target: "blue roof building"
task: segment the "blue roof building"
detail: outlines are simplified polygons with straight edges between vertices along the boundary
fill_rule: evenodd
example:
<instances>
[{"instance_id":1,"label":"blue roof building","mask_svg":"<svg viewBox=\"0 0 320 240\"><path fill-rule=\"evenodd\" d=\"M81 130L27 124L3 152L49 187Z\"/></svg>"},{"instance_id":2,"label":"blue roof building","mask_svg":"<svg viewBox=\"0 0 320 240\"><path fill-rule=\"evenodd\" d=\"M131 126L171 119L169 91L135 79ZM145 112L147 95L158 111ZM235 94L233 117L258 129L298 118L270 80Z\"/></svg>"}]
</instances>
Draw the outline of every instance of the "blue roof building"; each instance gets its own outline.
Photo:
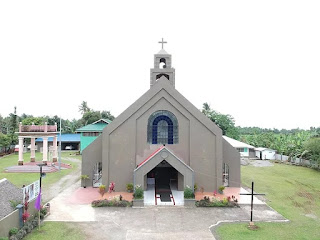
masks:
<instances>
[{"instance_id":1,"label":"blue roof building","mask_svg":"<svg viewBox=\"0 0 320 240\"><path fill-rule=\"evenodd\" d=\"M82 134L61 134L61 149L64 150L80 150L80 135ZM41 147L42 149L43 143L43 139L41 138L37 138L36 141L37 148L39 151ZM48 140L48 145L49 147L52 146L53 142L53 137L49 137ZM59 145L60 140L60 136L58 133L58 139L57 141Z\"/></svg>"}]
</instances>

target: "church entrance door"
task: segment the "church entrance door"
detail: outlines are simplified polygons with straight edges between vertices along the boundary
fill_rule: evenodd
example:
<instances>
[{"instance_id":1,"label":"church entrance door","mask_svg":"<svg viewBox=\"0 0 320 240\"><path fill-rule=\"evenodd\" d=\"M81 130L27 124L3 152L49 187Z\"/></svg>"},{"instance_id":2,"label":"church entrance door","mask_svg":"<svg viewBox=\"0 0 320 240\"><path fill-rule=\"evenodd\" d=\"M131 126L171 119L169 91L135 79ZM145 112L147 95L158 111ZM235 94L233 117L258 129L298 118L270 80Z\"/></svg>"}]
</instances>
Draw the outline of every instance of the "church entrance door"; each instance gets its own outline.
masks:
<instances>
[{"instance_id":1,"label":"church entrance door","mask_svg":"<svg viewBox=\"0 0 320 240\"><path fill-rule=\"evenodd\" d=\"M172 190L177 190L178 186L178 171L170 165L167 161L163 160L162 162L158 164L155 168L150 171L147 176L149 180L150 179L154 178L155 190L156 198L160 198L161 202L172 202L173 200Z\"/></svg>"}]
</instances>

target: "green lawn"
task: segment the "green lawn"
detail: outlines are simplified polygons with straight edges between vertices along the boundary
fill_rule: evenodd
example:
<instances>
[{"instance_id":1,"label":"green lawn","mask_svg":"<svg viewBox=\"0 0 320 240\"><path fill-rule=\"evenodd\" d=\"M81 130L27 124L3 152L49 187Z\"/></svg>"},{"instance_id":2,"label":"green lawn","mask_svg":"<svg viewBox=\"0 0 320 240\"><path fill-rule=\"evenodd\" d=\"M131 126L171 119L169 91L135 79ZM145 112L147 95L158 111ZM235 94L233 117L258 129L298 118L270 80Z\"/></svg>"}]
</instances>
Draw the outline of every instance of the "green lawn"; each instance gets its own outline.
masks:
<instances>
[{"instance_id":1,"label":"green lawn","mask_svg":"<svg viewBox=\"0 0 320 240\"><path fill-rule=\"evenodd\" d=\"M320 172L309 168L280 164L275 164L275 167L265 167L261 168L249 166L242 166L241 172L242 176L242 183L247 186L251 186L251 181L255 181L255 191L262 193L266 193L266 197L269 205L285 217L291 221L288 223L256 223L260 228L255 231L246 229L247 224L224 224L217 229L217 233L221 239L235 239L239 240L243 239L247 240L254 239L297 239L320 240Z\"/></svg>"},{"instance_id":2,"label":"green lawn","mask_svg":"<svg viewBox=\"0 0 320 240\"><path fill-rule=\"evenodd\" d=\"M71 224L63 222L44 222L41 226L40 230L36 229L32 231L32 233L27 235L24 239L25 240L37 240L41 239L50 240L57 240L61 239L66 240L83 240L85 239L81 231L77 226L76 228L76 224Z\"/></svg>"},{"instance_id":3,"label":"green lawn","mask_svg":"<svg viewBox=\"0 0 320 240\"><path fill-rule=\"evenodd\" d=\"M0 158L0 179L7 178L11 182L18 187L22 187L23 184L27 185L39 179L39 173L8 173L4 172L5 168L11 166L17 165L18 161L18 155L12 154L7 156ZM76 166L74 162L63 160L63 163L71 164L72 168L59 171L52 173L48 173L42 180L43 186L49 186L57 181L74 170ZM24 153L24 162L30 162L30 153ZM36 161L41 161L43 155L39 152L36 152ZM62 157L70 157L70 152L62 152ZM72 152L72 158L82 159L80 155L74 155L74 152Z\"/></svg>"}]
</instances>

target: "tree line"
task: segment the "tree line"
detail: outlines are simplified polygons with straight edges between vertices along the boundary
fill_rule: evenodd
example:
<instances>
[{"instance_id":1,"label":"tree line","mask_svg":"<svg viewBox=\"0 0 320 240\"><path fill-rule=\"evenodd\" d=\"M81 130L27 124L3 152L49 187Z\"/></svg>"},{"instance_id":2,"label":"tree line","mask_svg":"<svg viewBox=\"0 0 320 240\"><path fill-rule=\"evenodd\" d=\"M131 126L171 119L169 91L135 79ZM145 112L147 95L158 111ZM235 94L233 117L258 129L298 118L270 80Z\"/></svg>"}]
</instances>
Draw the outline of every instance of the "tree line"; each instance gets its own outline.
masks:
<instances>
[{"instance_id":1,"label":"tree line","mask_svg":"<svg viewBox=\"0 0 320 240\"><path fill-rule=\"evenodd\" d=\"M211 120L217 124L221 129L224 135L251 145L257 147L263 147L275 150L280 154L289 156L289 159L302 158L310 160L315 163L320 164L320 128L312 127L308 130L299 129L299 128L290 130L284 129L279 130L277 129L270 129L255 127L245 127L235 126L235 122L232 116L227 114L223 114L211 109L209 103L204 103L201 111Z\"/></svg>"}]
</instances>

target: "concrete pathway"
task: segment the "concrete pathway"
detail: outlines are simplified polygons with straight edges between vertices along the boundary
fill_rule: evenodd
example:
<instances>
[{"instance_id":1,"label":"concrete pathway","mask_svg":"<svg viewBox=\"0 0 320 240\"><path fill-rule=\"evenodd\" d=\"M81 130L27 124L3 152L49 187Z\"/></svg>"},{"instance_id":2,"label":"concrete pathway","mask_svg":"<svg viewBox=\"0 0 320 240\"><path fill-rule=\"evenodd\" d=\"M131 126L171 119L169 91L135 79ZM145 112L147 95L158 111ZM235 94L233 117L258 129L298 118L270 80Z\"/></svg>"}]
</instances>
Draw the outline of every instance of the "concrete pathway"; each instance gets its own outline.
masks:
<instances>
[{"instance_id":1,"label":"concrete pathway","mask_svg":"<svg viewBox=\"0 0 320 240\"><path fill-rule=\"evenodd\" d=\"M209 228L221 221L248 221L250 217L250 205L243 205L239 208L187 208L180 206L153 206L142 208L113 208L108 207L102 208L92 208L89 203L94 196L100 198L97 189L88 189L79 188L80 182L77 183L66 189L51 201L51 215L44 221L62 221L73 222L80 227L88 239L98 240L103 239L113 240L128 239L132 240L155 239L214 239L214 238ZM265 204L256 204L254 207L254 221L285 221L283 217ZM87 195L82 193L87 192Z\"/></svg>"}]
</instances>

